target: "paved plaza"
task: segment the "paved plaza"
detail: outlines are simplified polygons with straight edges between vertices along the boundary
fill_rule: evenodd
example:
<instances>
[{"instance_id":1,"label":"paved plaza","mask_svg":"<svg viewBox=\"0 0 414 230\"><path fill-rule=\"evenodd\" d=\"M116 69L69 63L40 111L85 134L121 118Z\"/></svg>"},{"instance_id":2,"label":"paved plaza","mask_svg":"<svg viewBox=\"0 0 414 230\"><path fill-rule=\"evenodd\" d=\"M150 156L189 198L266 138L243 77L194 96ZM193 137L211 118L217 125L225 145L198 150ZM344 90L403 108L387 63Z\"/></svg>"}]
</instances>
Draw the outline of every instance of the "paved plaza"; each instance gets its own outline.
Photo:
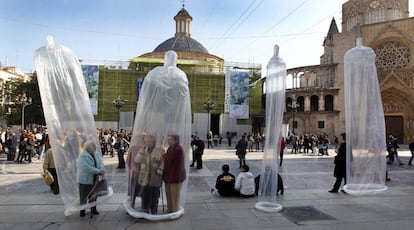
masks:
<instances>
[{"instance_id":1,"label":"paved plaza","mask_svg":"<svg viewBox=\"0 0 414 230\"><path fill-rule=\"evenodd\" d=\"M289 148L285 156L282 168L279 169L284 180L285 194L277 196L277 202L283 206L283 211L275 213L266 213L254 209L257 198L224 198L211 196L209 191L214 185L216 177L221 172L220 168L222 164L229 164L233 174L238 175L238 161L234 153L234 148L223 146L212 149L207 149L203 155L204 161L203 170L190 169L185 214L178 220L153 222L130 217L121 204L126 196L126 180L125 171L117 168L117 158L104 157L108 179L114 190L114 196L103 205L97 206L101 214L92 218L75 215L65 217L61 196L51 194L41 178L42 162L36 159L30 164L18 164L7 162L4 155L0 157L0 230L11 229L15 230L50 229L97 229L102 230L109 229L174 229L180 230L192 229L201 230L208 229L245 230L287 229L341 230L350 229L355 230L386 229L395 230L414 229L414 166L407 165L410 153L406 150L398 152L405 165L401 166L396 164L388 166L391 181L387 182L388 190L382 193L370 195L351 195L342 193L332 194L328 192L334 183L333 170L333 160L334 152L331 148L329 156L320 156L309 154L291 154ZM262 165L262 152L248 152L247 161L253 174L257 175Z\"/></svg>"}]
</instances>

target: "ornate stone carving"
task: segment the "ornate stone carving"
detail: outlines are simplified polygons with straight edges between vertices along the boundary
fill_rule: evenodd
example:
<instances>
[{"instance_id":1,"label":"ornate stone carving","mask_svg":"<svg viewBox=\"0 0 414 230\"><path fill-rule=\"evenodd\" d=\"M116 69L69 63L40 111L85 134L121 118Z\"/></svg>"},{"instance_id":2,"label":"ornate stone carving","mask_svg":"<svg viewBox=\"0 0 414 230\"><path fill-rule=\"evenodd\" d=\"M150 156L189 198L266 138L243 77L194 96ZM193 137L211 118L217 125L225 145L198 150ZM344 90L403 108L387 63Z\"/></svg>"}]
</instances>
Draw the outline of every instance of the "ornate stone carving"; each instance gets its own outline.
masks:
<instances>
[{"instance_id":1,"label":"ornate stone carving","mask_svg":"<svg viewBox=\"0 0 414 230\"><path fill-rule=\"evenodd\" d=\"M399 41L388 41L374 48L374 50L377 56L376 61L376 65L379 70L401 69L405 67L409 64L410 58L410 49Z\"/></svg>"},{"instance_id":2,"label":"ornate stone carving","mask_svg":"<svg viewBox=\"0 0 414 230\"><path fill-rule=\"evenodd\" d=\"M395 102L393 101L387 101L389 102L385 102L383 108L385 113L394 113L401 112L403 111L403 107Z\"/></svg>"}]
</instances>

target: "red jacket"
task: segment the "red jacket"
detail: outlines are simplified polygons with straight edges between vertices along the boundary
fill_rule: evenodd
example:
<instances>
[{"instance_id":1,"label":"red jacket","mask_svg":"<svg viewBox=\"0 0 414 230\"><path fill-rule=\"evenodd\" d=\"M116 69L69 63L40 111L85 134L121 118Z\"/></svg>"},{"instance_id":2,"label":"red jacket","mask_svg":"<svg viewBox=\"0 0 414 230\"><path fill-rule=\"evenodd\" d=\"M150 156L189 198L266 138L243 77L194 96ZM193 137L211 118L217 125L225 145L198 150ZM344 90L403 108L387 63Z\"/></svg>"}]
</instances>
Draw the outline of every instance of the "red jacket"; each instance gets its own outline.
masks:
<instances>
[{"instance_id":1,"label":"red jacket","mask_svg":"<svg viewBox=\"0 0 414 230\"><path fill-rule=\"evenodd\" d=\"M164 156L164 164L163 181L166 183L179 183L183 182L186 178L185 162L184 157L184 152L181 146L180 145L176 145L174 146L170 146L167 150L166 154Z\"/></svg>"},{"instance_id":2,"label":"red jacket","mask_svg":"<svg viewBox=\"0 0 414 230\"><path fill-rule=\"evenodd\" d=\"M284 150L286 145L285 142L285 138L282 137L281 142L280 151L283 151Z\"/></svg>"}]
</instances>

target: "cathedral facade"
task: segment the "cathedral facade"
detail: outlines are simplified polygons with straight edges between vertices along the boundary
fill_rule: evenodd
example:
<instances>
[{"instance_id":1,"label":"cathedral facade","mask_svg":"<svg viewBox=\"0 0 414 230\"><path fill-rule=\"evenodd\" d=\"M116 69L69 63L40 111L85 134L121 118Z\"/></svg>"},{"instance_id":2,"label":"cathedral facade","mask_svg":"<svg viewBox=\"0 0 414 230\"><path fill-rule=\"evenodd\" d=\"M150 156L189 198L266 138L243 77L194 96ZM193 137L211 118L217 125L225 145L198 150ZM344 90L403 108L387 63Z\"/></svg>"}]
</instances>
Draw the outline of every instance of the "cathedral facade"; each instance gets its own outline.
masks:
<instances>
[{"instance_id":1,"label":"cathedral facade","mask_svg":"<svg viewBox=\"0 0 414 230\"><path fill-rule=\"evenodd\" d=\"M284 120L297 134L326 134L331 137L336 136L345 131L344 74L344 55L350 49L356 46L356 38L362 38L363 45L371 48L375 51L377 71L385 118L387 136L392 135L398 138L399 143L408 144L414 137L414 26L414 18L409 18L408 6L409 0L350 0L342 5L342 32L339 32L335 19L333 19L323 43L324 52L320 58L320 65L299 67L287 70L293 82L293 87L287 90Z\"/></svg>"}]
</instances>

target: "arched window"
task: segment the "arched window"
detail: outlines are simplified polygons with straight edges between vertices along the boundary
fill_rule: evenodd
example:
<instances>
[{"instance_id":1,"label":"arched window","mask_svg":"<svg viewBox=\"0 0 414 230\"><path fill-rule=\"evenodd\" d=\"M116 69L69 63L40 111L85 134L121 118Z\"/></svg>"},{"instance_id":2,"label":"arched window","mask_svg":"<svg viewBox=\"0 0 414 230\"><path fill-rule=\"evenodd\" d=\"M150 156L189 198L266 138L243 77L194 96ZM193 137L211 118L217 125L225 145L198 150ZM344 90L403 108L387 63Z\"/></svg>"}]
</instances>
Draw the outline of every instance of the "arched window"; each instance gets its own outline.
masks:
<instances>
[{"instance_id":1,"label":"arched window","mask_svg":"<svg viewBox=\"0 0 414 230\"><path fill-rule=\"evenodd\" d=\"M347 19L346 27L347 31L350 31L357 25L358 21L358 13L356 8L352 8L350 11L350 12Z\"/></svg>"},{"instance_id":2,"label":"arched window","mask_svg":"<svg viewBox=\"0 0 414 230\"><path fill-rule=\"evenodd\" d=\"M303 96L299 96L297 99L297 101L296 101L299 106L298 105L297 111L299 111L303 112L304 110L304 98Z\"/></svg>"},{"instance_id":3,"label":"arched window","mask_svg":"<svg viewBox=\"0 0 414 230\"><path fill-rule=\"evenodd\" d=\"M334 97L331 95L326 95L325 98L325 111L334 111Z\"/></svg>"},{"instance_id":4,"label":"arched window","mask_svg":"<svg viewBox=\"0 0 414 230\"><path fill-rule=\"evenodd\" d=\"M367 6L366 11L365 23L368 24L376 23L377 22L381 22L385 20L385 8L381 3L380 1L376 0L371 2L369 2L371 3Z\"/></svg>"},{"instance_id":5,"label":"arched window","mask_svg":"<svg viewBox=\"0 0 414 230\"><path fill-rule=\"evenodd\" d=\"M394 1L392 9L392 18L390 19L395 20L403 18L403 15L401 6L400 2L396 1Z\"/></svg>"},{"instance_id":6,"label":"arched window","mask_svg":"<svg viewBox=\"0 0 414 230\"><path fill-rule=\"evenodd\" d=\"M318 96L314 95L311 98L310 104L311 102L310 107L311 111L318 111L319 109L319 102L318 104L319 99Z\"/></svg>"}]
</instances>

